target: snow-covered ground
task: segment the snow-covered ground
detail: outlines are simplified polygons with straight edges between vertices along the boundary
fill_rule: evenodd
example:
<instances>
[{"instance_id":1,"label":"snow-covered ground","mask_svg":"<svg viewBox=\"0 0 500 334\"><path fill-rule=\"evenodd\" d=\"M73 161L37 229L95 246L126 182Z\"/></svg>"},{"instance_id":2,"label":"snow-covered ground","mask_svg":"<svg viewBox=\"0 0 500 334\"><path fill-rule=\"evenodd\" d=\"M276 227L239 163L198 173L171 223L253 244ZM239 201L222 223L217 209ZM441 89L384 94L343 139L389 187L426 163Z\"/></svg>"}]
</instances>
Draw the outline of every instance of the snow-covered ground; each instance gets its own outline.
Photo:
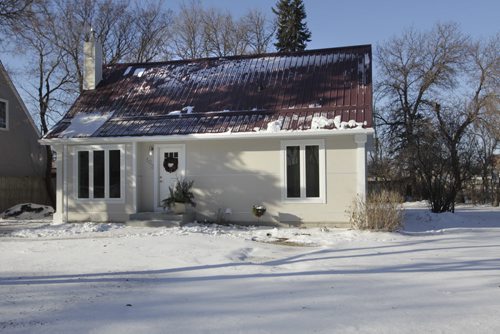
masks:
<instances>
[{"instance_id":1,"label":"snow-covered ground","mask_svg":"<svg viewBox=\"0 0 500 334\"><path fill-rule=\"evenodd\" d=\"M454 214L433 215L418 204L407 205L404 231L397 233L378 233L336 229L285 229L208 226L194 224L176 228L144 228L107 224L78 224L52 225L50 221L0 220L0 333L346 333L500 333L500 209L488 207L462 207Z\"/></svg>"}]
</instances>

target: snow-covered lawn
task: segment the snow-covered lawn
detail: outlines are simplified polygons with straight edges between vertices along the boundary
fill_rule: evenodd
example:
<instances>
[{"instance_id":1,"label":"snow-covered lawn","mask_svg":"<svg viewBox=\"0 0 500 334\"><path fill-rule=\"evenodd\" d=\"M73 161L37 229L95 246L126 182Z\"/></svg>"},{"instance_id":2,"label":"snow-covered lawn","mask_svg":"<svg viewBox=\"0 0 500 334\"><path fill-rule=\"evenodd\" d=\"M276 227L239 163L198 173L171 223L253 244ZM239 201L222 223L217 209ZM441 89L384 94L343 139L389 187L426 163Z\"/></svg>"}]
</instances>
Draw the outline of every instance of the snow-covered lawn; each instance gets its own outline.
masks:
<instances>
[{"instance_id":1,"label":"snow-covered lawn","mask_svg":"<svg viewBox=\"0 0 500 334\"><path fill-rule=\"evenodd\" d=\"M487 207L462 208L455 214L432 215L417 204L407 209L405 231L398 233L375 233L344 230L247 228L193 225L176 228L138 228L107 224L50 225L50 222L0 221L0 315L0 333L315 333L500 333L500 209ZM283 240L294 246L280 244Z\"/></svg>"}]
</instances>

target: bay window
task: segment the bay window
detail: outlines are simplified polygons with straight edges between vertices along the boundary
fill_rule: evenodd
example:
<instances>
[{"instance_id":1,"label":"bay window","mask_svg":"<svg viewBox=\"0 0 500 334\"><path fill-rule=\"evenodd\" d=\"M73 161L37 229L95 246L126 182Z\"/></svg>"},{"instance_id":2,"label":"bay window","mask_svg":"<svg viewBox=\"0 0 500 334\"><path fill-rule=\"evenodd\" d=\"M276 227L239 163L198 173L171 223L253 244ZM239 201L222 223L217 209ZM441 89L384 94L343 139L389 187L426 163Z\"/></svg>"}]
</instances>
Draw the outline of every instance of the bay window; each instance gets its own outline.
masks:
<instances>
[{"instance_id":1,"label":"bay window","mask_svg":"<svg viewBox=\"0 0 500 334\"><path fill-rule=\"evenodd\" d=\"M75 180L77 181L76 191L78 199L101 199L110 200L123 198L123 185L124 175L123 166L123 155L121 147L117 146L107 146L105 147L78 148L76 156L76 176Z\"/></svg>"}]
</instances>

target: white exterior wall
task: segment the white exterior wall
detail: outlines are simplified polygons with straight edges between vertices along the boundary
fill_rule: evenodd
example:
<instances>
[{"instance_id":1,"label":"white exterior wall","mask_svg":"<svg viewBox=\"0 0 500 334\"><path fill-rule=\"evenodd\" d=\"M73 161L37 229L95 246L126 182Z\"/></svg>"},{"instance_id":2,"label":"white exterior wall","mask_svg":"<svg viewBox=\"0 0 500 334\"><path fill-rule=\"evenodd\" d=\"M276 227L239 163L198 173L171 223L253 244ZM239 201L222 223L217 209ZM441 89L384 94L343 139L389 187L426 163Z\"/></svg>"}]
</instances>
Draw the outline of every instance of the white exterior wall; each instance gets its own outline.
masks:
<instances>
[{"instance_id":1,"label":"white exterior wall","mask_svg":"<svg viewBox=\"0 0 500 334\"><path fill-rule=\"evenodd\" d=\"M324 140L325 148L325 203L311 203L289 202L282 199L282 187L284 175L282 163L281 140L299 140L296 138L271 138L196 140L169 142L164 144L185 144L186 164L186 177L194 181L197 219L215 220L219 209L223 212L230 208L231 213L223 216L230 222L257 224L257 218L252 215L252 204L264 204L268 210L261 219L261 223L278 223L294 225L302 224L340 226L346 223L348 219L346 211L365 184L364 172L360 175L361 168L360 163L364 164L364 146L354 134L347 134L320 138L300 138L305 139ZM76 200L75 157L76 146L67 146L67 156L60 164L65 165L68 171L65 175L67 191L62 192L68 197L60 199L67 204L67 221L126 221L130 214L137 212L150 212L155 210L154 195L154 157L148 153L159 142L125 143L124 177L125 189L122 203L107 202L102 200ZM64 187L58 185L58 190Z\"/></svg>"},{"instance_id":2,"label":"white exterior wall","mask_svg":"<svg viewBox=\"0 0 500 334\"><path fill-rule=\"evenodd\" d=\"M219 208L224 212L229 208L232 214L223 216L230 221L256 223L257 219L252 213L252 204L264 204L268 210L260 222L297 224L301 222L311 224L320 224L327 223L342 224L347 222L346 210L351 204L358 191L357 145L352 134L325 138L326 203L301 203L282 200L282 187L284 175L281 164L281 141L286 139L273 139L202 140L185 142L186 152L186 177L194 181L197 219L216 220ZM153 160L149 155L149 150L153 143L141 143L138 147L138 179L140 185L138 211L154 211L154 169ZM168 144L179 144L183 142L172 142Z\"/></svg>"}]
</instances>

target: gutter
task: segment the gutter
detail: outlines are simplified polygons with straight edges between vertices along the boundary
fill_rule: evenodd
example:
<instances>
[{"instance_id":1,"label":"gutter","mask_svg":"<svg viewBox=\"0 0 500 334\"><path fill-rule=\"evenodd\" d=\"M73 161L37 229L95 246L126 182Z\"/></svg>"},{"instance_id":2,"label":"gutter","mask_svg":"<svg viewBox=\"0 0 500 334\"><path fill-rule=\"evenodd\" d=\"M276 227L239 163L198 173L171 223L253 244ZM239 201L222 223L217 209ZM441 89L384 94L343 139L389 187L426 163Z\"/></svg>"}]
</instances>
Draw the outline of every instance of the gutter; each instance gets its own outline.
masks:
<instances>
[{"instance_id":1,"label":"gutter","mask_svg":"<svg viewBox=\"0 0 500 334\"><path fill-rule=\"evenodd\" d=\"M75 138L57 138L49 139L45 138L38 140L41 145L71 144L75 145L82 144L100 144L107 143L112 144L116 143L165 142L193 141L200 140L219 140L223 139L230 140L259 139L270 138L294 138L298 137L303 138L350 135L362 134L371 135L375 133L372 127L367 129L335 130L309 130L303 131L297 130L291 131L269 132L251 132L233 133L229 132L221 133L208 133L198 134L176 135L152 136L134 136L112 137L97 137Z\"/></svg>"}]
</instances>

